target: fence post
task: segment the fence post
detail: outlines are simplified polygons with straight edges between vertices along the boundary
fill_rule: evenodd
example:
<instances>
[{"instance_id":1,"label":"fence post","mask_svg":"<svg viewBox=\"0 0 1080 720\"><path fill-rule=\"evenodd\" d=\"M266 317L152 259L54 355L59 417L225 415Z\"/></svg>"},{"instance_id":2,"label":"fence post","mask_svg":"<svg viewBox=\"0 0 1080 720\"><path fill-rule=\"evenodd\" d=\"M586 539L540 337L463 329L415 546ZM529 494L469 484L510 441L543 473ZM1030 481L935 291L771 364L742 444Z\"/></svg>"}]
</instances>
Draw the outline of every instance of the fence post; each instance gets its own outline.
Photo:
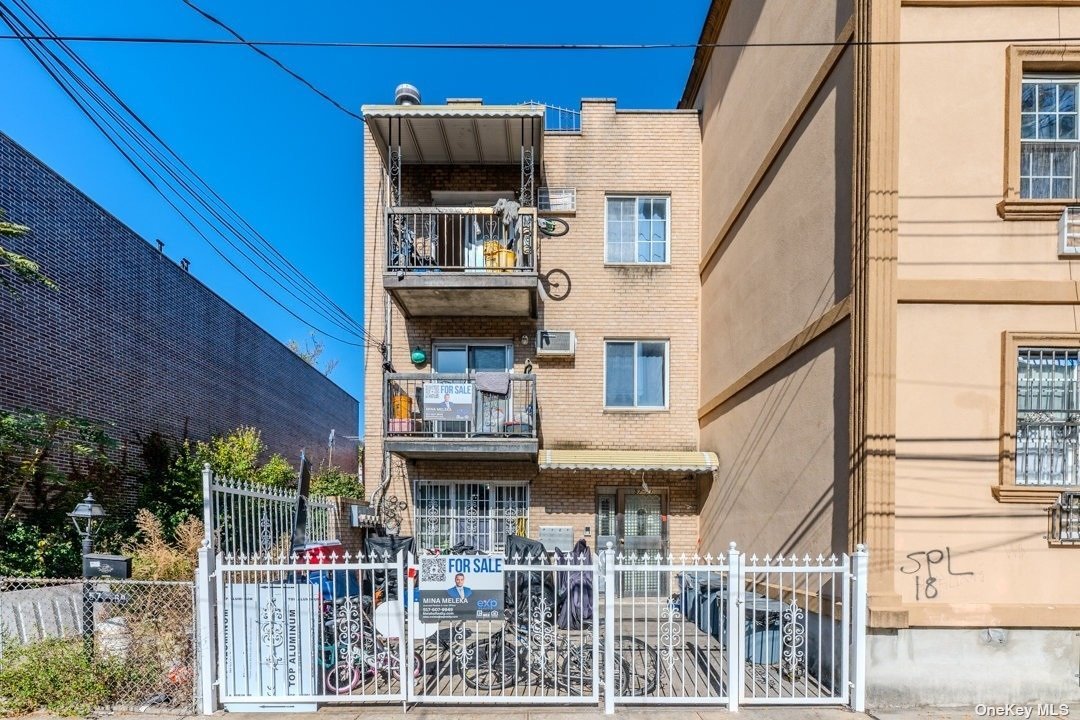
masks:
<instances>
[{"instance_id":1,"label":"fence post","mask_svg":"<svg viewBox=\"0 0 1080 720\"><path fill-rule=\"evenodd\" d=\"M201 715L212 715L217 708L217 696L214 680L217 665L215 641L216 626L214 620L215 596L212 575L215 569L215 558L209 541L205 539L198 551L198 563L196 569L196 586L195 591L196 609L198 685ZM208 472L207 468L204 472L204 485Z\"/></svg>"},{"instance_id":2,"label":"fence post","mask_svg":"<svg viewBox=\"0 0 1080 720\"><path fill-rule=\"evenodd\" d=\"M731 541L727 555L727 564L728 574L725 623L726 627L727 665L728 686L727 691L727 708L729 712L737 712L742 689L744 670L743 664L744 658L741 640L743 624L742 613L742 595L744 584L741 554L737 548L736 543Z\"/></svg>"},{"instance_id":3,"label":"fence post","mask_svg":"<svg viewBox=\"0 0 1080 720\"><path fill-rule=\"evenodd\" d=\"M615 647L615 600L616 584L615 575L615 554L612 543L608 542L604 551L605 559L604 565L605 583L604 642L604 692L605 714L612 715L615 711L615 667L614 663Z\"/></svg>"},{"instance_id":4,"label":"fence post","mask_svg":"<svg viewBox=\"0 0 1080 720\"><path fill-rule=\"evenodd\" d=\"M852 709L856 712L865 712L866 680L866 661L868 597L868 552L865 545L859 543L851 559L854 584L852 619L854 625L852 637L851 662L853 684L851 697L852 701Z\"/></svg>"},{"instance_id":5,"label":"fence post","mask_svg":"<svg viewBox=\"0 0 1080 720\"><path fill-rule=\"evenodd\" d=\"M213 502L212 487L213 473L210 465L207 461L204 465L202 472L203 510L204 536L209 543L213 543L214 522L213 513Z\"/></svg>"},{"instance_id":6,"label":"fence post","mask_svg":"<svg viewBox=\"0 0 1080 720\"><path fill-rule=\"evenodd\" d=\"M407 629L410 604L412 600L407 563L409 559L404 548L398 550L395 569L396 579L396 585L398 589L401 614L400 636L398 640L398 666L400 670L403 713L407 710L407 704L414 691L413 665L411 661L411 640Z\"/></svg>"}]
</instances>

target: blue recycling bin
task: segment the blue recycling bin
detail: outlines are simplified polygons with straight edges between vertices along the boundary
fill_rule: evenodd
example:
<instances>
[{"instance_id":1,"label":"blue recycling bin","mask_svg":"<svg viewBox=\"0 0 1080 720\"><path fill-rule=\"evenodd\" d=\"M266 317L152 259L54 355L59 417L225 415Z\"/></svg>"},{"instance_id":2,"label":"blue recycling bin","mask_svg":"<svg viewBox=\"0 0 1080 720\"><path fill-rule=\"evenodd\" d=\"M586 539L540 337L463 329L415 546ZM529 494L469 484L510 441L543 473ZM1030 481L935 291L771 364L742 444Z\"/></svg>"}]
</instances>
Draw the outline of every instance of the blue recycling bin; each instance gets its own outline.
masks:
<instances>
[{"instance_id":1,"label":"blue recycling bin","mask_svg":"<svg viewBox=\"0 0 1080 720\"><path fill-rule=\"evenodd\" d=\"M788 606L782 602L747 592L744 596L745 622L745 659L753 664L772 665L780 664L781 659L782 632L781 625L783 615Z\"/></svg>"}]
</instances>

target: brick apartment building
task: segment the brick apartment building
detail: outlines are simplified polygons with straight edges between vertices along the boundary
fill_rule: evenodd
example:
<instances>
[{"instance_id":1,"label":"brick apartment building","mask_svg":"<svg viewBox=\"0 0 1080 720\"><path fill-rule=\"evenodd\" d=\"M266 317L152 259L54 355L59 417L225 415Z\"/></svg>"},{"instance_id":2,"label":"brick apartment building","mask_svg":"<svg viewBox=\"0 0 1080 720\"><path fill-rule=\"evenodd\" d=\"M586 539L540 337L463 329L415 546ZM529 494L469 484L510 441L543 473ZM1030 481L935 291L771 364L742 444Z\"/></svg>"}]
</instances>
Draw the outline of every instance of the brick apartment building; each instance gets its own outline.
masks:
<instances>
[{"instance_id":1,"label":"brick apartment building","mask_svg":"<svg viewBox=\"0 0 1080 720\"><path fill-rule=\"evenodd\" d=\"M315 463L323 458L331 428L340 437L357 434L358 405L356 400L159 251L4 134L0 133L0 204L11 221L32 228L28 235L4 240L7 248L36 260L59 287L57 291L31 286L20 286L16 294L0 291L0 328L5 348L0 380L0 409L28 409L81 416L107 425L130 466L139 464L139 439L156 430L171 438L205 439L243 425L258 427L269 449L295 461L304 447ZM339 440L336 456L347 470L356 470Z\"/></svg>"},{"instance_id":2,"label":"brick apartment building","mask_svg":"<svg viewBox=\"0 0 1080 720\"><path fill-rule=\"evenodd\" d=\"M698 339L699 130L694 110L622 111L610 99L590 99L581 104L580 121L571 131L546 129L542 106L488 106L477 100L448 100L444 105L402 104L365 106L365 191L369 329L385 340L386 358L370 353L366 370L366 475L369 492L393 530L415 535L421 548L447 548L460 543L499 552L508 533L527 535L565 549L582 537L595 549L611 542L624 551L691 553L698 549L698 512L703 490L716 466L715 456L697 451ZM538 224L555 215L570 225L564 237L547 237ZM516 220L493 211L499 199L521 201Z\"/></svg>"}]
</instances>

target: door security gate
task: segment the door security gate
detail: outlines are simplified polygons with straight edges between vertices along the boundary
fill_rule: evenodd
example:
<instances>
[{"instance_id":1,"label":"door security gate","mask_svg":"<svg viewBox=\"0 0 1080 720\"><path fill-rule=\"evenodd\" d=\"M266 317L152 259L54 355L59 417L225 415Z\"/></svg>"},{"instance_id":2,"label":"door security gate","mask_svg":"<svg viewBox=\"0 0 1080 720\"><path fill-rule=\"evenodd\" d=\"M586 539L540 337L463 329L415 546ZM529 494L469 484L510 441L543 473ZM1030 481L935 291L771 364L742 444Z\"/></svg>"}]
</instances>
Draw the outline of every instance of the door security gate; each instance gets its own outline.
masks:
<instances>
[{"instance_id":1,"label":"door security gate","mask_svg":"<svg viewBox=\"0 0 1080 720\"><path fill-rule=\"evenodd\" d=\"M864 710L867 553L861 548L851 556L748 559L733 546L720 557L621 556L609 549L594 558L504 560L505 603L501 618L420 621L416 580L423 559L398 557L228 558L218 555L215 571L199 570L200 593L201 617L209 620L209 605L216 607L216 642L200 642L205 667L203 712L213 712L215 698L231 709L319 703L385 703L600 704L611 714L619 704L718 704L732 709L754 703L846 705ZM217 663L206 664L216 647Z\"/></svg>"}]
</instances>

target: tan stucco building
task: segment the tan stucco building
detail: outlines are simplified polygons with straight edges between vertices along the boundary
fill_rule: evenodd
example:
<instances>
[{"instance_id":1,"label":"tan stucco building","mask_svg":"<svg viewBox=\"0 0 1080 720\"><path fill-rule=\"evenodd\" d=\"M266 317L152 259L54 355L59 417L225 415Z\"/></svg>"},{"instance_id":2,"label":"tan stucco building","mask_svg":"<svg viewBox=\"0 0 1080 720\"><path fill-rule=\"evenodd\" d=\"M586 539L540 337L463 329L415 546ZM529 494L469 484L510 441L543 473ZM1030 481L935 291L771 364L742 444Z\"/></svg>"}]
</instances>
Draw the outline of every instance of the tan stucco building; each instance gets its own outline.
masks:
<instances>
[{"instance_id":1,"label":"tan stucco building","mask_svg":"<svg viewBox=\"0 0 1080 720\"><path fill-rule=\"evenodd\" d=\"M736 539L761 553L844 550L865 542L871 549L869 691L870 704L925 703L1077 702L1080 698L1080 573L1077 526L1051 505L1079 490L1080 268L1069 223L1070 205L1080 205L1076 93L1080 79L1080 46L1052 39L1080 37L1080 3L1036 0L766 0L759 2L713 0L681 105L701 112L702 163L700 448L718 453L720 468L704 497L700 521L703 546Z\"/></svg>"}]
</instances>

